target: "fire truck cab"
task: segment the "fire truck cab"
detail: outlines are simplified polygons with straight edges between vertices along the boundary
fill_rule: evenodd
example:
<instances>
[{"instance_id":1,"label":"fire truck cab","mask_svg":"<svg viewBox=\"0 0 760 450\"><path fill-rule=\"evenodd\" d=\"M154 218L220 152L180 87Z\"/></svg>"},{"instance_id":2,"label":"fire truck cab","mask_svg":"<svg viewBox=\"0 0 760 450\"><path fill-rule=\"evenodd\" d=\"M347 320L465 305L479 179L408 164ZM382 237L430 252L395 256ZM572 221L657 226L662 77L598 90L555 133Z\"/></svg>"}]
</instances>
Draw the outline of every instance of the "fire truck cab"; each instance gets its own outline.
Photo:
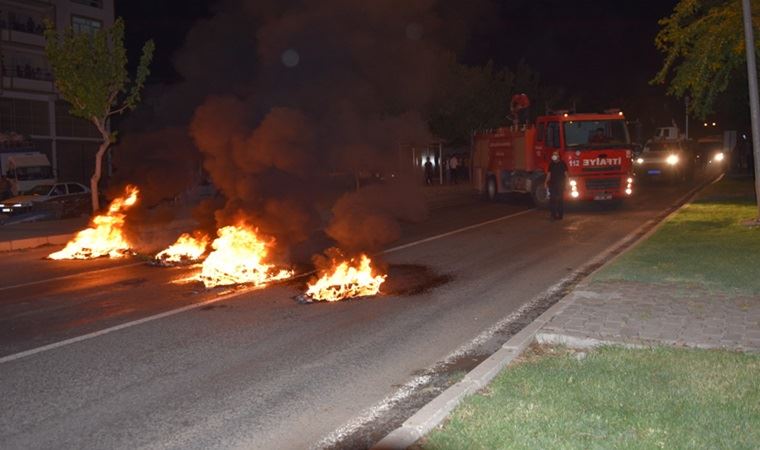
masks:
<instances>
[{"instance_id":1,"label":"fire truck cab","mask_svg":"<svg viewBox=\"0 0 760 450\"><path fill-rule=\"evenodd\" d=\"M549 203L544 181L552 153L556 150L568 167L568 184L565 190L565 199L569 201L606 201L623 199L633 194L632 149L623 112L615 111L602 114L579 114L564 112L538 117L534 125L506 127L474 133L472 143L473 179L479 191L492 200L502 193L519 192L531 194L535 203L543 207Z\"/></svg>"}]
</instances>

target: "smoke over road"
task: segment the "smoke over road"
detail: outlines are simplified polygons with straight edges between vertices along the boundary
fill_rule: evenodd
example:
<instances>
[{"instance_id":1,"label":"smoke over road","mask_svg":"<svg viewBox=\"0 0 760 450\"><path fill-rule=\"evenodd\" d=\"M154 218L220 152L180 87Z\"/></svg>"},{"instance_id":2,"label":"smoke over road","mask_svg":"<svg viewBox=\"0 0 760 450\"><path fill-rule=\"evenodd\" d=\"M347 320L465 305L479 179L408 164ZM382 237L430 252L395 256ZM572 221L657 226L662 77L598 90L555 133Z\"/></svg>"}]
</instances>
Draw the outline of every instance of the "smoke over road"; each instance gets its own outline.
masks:
<instances>
[{"instance_id":1,"label":"smoke over road","mask_svg":"<svg viewBox=\"0 0 760 450\"><path fill-rule=\"evenodd\" d=\"M460 41L461 22L444 21L441 15L455 16L450 3L431 0L390 0L367 2L340 0L272 2L234 0L220 2L215 16L198 24L188 35L186 45L176 57L176 66L186 81L168 90L162 100L155 103L150 122L184 126L212 183L218 188L223 198L198 210L202 216L215 207L216 226L228 225L243 219L287 244L305 240L313 229L326 226L327 234L347 249L375 249L399 237L398 220L419 220L426 212L414 182L408 182L399 150L401 143L428 143L431 139L424 113L435 92L438 73ZM142 138L159 144L150 148L165 157L153 160L155 173L171 172L183 174L185 181L152 177L167 185L145 187L145 191L172 193L194 184L199 172L192 170L192 156L185 160L160 139L183 141L172 127ZM363 173L381 173L394 180L345 194ZM124 168L124 180L141 171ZM156 119L164 114L172 119Z\"/></svg>"}]
</instances>

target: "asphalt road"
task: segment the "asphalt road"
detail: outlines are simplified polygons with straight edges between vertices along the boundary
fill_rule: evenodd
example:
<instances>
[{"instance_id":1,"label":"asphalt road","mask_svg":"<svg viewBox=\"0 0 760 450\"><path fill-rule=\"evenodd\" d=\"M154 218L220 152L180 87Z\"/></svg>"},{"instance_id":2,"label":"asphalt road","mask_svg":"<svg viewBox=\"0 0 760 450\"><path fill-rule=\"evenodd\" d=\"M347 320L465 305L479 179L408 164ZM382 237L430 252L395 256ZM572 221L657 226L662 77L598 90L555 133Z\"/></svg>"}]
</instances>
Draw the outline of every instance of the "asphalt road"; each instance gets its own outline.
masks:
<instances>
[{"instance_id":1,"label":"asphalt road","mask_svg":"<svg viewBox=\"0 0 760 450\"><path fill-rule=\"evenodd\" d=\"M555 223L523 201L495 203L478 202L435 211L428 222L406 226L400 244L414 244L382 256L391 268L384 296L330 304L298 304L294 299L304 286L301 280L254 291L203 290L194 284L173 284L172 280L187 276L193 268L154 268L134 259L75 262L42 260L50 249L5 254L0 262L0 399L0 447L5 449L172 448L241 448L286 449L307 448L393 394L423 369L429 368L674 203L695 185L643 187L627 204L614 210L591 205L569 209L564 220ZM504 216L511 217L425 242L417 241ZM215 302L158 318L154 315L205 302ZM124 328L96 334L117 325Z\"/></svg>"}]
</instances>

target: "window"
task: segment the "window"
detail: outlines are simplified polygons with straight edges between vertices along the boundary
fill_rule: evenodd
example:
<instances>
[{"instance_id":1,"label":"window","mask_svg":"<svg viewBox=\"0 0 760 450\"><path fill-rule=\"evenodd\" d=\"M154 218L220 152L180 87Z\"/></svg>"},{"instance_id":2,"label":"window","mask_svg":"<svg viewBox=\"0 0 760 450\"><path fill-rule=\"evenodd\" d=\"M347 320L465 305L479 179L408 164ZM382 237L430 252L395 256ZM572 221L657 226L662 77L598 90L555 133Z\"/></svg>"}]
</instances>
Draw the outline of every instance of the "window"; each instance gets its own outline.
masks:
<instances>
[{"instance_id":1,"label":"window","mask_svg":"<svg viewBox=\"0 0 760 450\"><path fill-rule=\"evenodd\" d=\"M10 98L0 98L0 130L12 130L25 135L40 135L45 136L50 135L50 127L47 102Z\"/></svg>"},{"instance_id":2,"label":"window","mask_svg":"<svg viewBox=\"0 0 760 450\"><path fill-rule=\"evenodd\" d=\"M80 16L72 16L72 27L75 32L80 32L93 33L101 29L102 25L101 21Z\"/></svg>"},{"instance_id":3,"label":"window","mask_svg":"<svg viewBox=\"0 0 760 450\"><path fill-rule=\"evenodd\" d=\"M54 196L65 195L66 193L66 186L62 184L57 184L54 188L50 194L50 196Z\"/></svg>"},{"instance_id":4,"label":"window","mask_svg":"<svg viewBox=\"0 0 760 450\"><path fill-rule=\"evenodd\" d=\"M564 129L566 142L568 148L576 148L580 150L594 148L608 148L612 146L625 146L631 143L624 120L583 120L581 121L572 121L564 123Z\"/></svg>"},{"instance_id":5,"label":"window","mask_svg":"<svg viewBox=\"0 0 760 450\"><path fill-rule=\"evenodd\" d=\"M72 0L73 3L76 3L97 8L103 8L103 4L102 0Z\"/></svg>"},{"instance_id":6,"label":"window","mask_svg":"<svg viewBox=\"0 0 760 450\"><path fill-rule=\"evenodd\" d=\"M96 127L90 122L84 119L73 116L69 113L71 105L63 101L56 101L55 108L56 131L58 136L75 137L83 137L102 138Z\"/></svg>"},{"instance_id":7,"label":"window","mask_svg":"<svg viewBox=\"0 0 760 450\"><path fill-rule=\"evenodd\" d=\"M558 122L548 122L546 129L546 146L554 148L555 147L559 147L560 143Z\"/></svg>"},{"instance_id":8,"label":"window","mask_svg":"<svg viewBox=\"0 0 760 450\"><path fill-rule=\"evenodd\" d=\"M80 185L71 183L67 185L69 194L82 193L84 192L84 188Z\"/></svg>"}]
</instances>

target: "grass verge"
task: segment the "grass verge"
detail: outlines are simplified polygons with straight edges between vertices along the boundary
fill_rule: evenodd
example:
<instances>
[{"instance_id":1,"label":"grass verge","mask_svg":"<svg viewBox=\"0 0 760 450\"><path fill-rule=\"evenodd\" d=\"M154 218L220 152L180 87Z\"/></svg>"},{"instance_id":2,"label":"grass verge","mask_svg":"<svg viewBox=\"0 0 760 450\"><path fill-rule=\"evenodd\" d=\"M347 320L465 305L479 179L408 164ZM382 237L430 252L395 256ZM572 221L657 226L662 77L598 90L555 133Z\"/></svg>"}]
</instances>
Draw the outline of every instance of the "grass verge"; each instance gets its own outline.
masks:
<instances>
[{"instance_id":1,"label":"grass verge","mask_svg":"<svg viewBox=\"0 0 760 450\"><path fill-rule=\"evenodd\" d=\"M485 392L467 398L442 428L431 432L416 449L524 449L547 448L580 449L607 448L711 448L744 449L757 448L760 436L760 355L718 351L661 348L634 350L608 346L587 353L578 353L562 348L534 346L523 355L520 361L498 376Z\"/></svg>"},{"instance_id":2,"label":"grass verge","mask_svg":"<svg viewBox=\"0 0 760 450\"><path fill-rule=\"evenodd\" d=\"M594 275L593 280L621 280L647 282L697 283L708 289L753 294L760 294L760 279L757 275L757 269L760 265L760 228L752 228L742 225L741 221L758 216L752 179L740 180L724 179L701 192L696 200L679 211L646 240Z\"/></svg>"}]
</instances>

